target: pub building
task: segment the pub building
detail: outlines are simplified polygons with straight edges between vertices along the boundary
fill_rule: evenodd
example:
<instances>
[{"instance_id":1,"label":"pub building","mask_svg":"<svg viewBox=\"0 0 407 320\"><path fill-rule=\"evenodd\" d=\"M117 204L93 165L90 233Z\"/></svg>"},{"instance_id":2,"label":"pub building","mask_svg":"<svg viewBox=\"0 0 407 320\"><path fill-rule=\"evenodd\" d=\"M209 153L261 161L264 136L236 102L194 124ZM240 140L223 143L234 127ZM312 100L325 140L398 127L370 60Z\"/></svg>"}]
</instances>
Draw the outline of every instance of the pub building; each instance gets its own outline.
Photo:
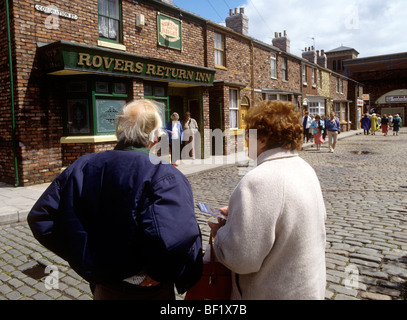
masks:
<instances>
[{"instance_id":1,"label":"pub building","mask_svg":"<svg viewBox=\"0 0 407 320\"><path fill-rule=\"evenodd\" d=\"M352 80L328 70L324 65L290 54L288 37L276 34L273 44L266 44L248 36L248 20L243 8L229 11L225 26L212 22L175 6L169 1L147 0L84 0L80 1L4 0L0 2L0 28L1 40L0 79L0 182L21 186L50 182L64 169L82 155L114 149L116 142L114 119L125 103L134 99L146 98L155 100L162 111L163 123L169 122L171 113L178 112L181 121L188 110L197 121L201 137L200 154L206 159L218 151L211 135L212 130L219 129L224 133L221 149L222 154L229 154L244 148L244 116L249 108L265 98L292 101L301 112L307 107L307 97L326 96L326 104L322 110L327 114L333 107L334 98L345 102L348 109L355 97L347 97L346 90L337 97L330 93L329 76L341 77L346 86ZM302 78L307 69L326 75L324 91L321 83L310 84L307 92ZM344 107L343 120L348 122L350 113Z\"/></svg>"}]
</instances>

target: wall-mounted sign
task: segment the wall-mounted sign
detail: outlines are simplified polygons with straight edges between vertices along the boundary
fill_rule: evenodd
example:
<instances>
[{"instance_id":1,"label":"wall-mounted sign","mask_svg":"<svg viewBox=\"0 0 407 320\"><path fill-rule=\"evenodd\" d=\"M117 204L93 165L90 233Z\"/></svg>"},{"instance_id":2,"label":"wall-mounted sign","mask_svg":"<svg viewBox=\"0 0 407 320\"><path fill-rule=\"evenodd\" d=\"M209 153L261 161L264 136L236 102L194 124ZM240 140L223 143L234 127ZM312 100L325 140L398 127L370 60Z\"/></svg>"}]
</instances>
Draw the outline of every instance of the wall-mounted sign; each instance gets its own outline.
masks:
<instances>
[{"instance_id":1,"label":"wall-mounted sign","mask_svg":"<svg viewBox=\"0 0 407 320\"><path fill-rule=\"evenodd\" d=\"M158 31L158 41L159 45L174 49L181 50L182 48L182 22L179 20L159 13L157 17Z\"/></svg>"},{"instance_id":2,"label":"wall-mounted sign","mask_svg":"<svg viewBox=\"0 0 407 320\"><path fill-rule=\"evenodd\" d=\"M199 85L213 85L214 77L216 71L212 69L177 63L172 63L156 59L150 59L146 57L132 54L116 53L109 50L104 50L99 48L75 44L63 41L60 41L40 48L42 62L45 72L55 74L65 74L75 72L79 72L103 74L142 78L147 79L189 83L195 83Z\"/></svg>"},{"instance_id":3,"label":"wall-mounted sign","mask_svg":"<svg viewBox=\"0 0 407 320\"><path fill-rule=\"evenodd\" d=\"M401 102L407 102L407 95L400 95L396 96L386 96L386 102L392 102L396 103Z\"/></svg>"},{"instance_id":4,"label":"wall-mounted sign","mask_svg":"<svg viewBox=\"0 0 407 320\"><path fill-rule=\"evenodd\" d=\"M66 18L74 20L76 20L78 19L78 15L59 10L58 8L52 5L50 6L43 6L38 4L33 7L38 11L40 11L49 14Z\"/></svg>"}]
</instances>

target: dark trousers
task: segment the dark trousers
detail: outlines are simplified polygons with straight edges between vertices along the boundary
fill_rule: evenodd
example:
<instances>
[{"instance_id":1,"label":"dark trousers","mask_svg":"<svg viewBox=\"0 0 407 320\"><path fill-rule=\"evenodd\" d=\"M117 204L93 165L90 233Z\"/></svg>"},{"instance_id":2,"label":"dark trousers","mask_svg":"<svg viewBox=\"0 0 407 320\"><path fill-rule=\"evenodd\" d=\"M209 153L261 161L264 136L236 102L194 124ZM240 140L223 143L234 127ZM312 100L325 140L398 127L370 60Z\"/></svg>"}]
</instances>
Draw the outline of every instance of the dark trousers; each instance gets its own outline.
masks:
<instances>
[{"instance_id":1,"label":"dark trousers","mask_svg":"<svg viewBox=\"0 0 407 320\"><path fill-rule=\"evenodd\" d=\"M130 284L125 282L118 282L120 283L104 284L96 284L93 291L94 300L175 300L174 284L162 283L156 286L148 287L143 287L135 285Z\"/></svg>"},{"instance_id":2,"label":"dark trousers","mask_svg":"<svg viewBox=\"0 0 407 320\"><path fill-rule=\"evenodd\" d=\"M307 129L304 128L303 130L304 132L304 143L305 141L308 142L310 137L309 130L310 130L309 128Z\"/></svg>"}]
</instances>

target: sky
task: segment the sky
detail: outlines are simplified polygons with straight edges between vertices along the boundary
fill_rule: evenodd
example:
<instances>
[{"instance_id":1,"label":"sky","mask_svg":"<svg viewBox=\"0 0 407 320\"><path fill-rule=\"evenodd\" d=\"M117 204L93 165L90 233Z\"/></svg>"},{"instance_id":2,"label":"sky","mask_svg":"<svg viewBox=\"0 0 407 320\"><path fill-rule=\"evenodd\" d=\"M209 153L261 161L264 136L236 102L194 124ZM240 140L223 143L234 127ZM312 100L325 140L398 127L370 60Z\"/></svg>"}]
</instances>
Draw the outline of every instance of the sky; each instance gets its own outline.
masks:
<instances>
[{"instance_id":1,"label":"sky","mask_svg":"<svg viewBox=\"0 0 407 320\"><path fill-rule=\"evenodd\" d=\"M268 0L173 0L174 5L217 23L223 23L229 14L229 9L240 8L245 8L245 13L249 19L249 36L266 43L271 43L275 32L283 33L285 29L291 42L291 53L300 56L306 47L315 46L316 50L322 50L329 51L342 46L353 48L359 52L359 58L403 52L407 52L407 25L406 0Z\"/></svg>"}]
</instances>

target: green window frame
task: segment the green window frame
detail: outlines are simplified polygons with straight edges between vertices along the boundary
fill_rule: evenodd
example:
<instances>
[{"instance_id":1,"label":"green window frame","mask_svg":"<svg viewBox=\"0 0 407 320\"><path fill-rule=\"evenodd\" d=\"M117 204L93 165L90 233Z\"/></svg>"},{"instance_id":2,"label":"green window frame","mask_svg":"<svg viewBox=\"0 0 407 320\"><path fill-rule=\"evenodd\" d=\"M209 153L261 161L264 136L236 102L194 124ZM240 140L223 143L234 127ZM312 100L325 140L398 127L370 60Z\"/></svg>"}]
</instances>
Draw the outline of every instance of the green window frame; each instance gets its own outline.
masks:
<instances>
[{"instance_id":1,"label":"green window frame","mask_svg":"<svg viewBox=\"0 0 407 320\"><path fill-rule=\"evenodd\" d=\"M169 101L168 92L168 84L164 83L145 81L144 84L144 98L153 100L156 102L160 109L163 126L165 126L168 121L170 121Z\"/></svg>"},{"instance_id":2,"label":"green window frame","mask_svg":"<svg viewBox=\"0 0 407 320\"><path fill-rule=\"evenodd\" d=\"M115 135L115 118L122 108L131 98L129 94L130 90L129 81L119 78L89 77L84 79L83 77L73 77L66 80L66 106L64 116L64 136L80 136Z\"/></svg>"},{"instance_id":3,"label":"green window frame","mask_svg":"<svg viewBox=\"0 0 407 320\"><path fill-rule=\"evenodd\" d=\"M98 17L99 35L99 39L106 41L117 43L122 43L122 5L120 0L98 0Z\"/></svg>"}]
</instances>

